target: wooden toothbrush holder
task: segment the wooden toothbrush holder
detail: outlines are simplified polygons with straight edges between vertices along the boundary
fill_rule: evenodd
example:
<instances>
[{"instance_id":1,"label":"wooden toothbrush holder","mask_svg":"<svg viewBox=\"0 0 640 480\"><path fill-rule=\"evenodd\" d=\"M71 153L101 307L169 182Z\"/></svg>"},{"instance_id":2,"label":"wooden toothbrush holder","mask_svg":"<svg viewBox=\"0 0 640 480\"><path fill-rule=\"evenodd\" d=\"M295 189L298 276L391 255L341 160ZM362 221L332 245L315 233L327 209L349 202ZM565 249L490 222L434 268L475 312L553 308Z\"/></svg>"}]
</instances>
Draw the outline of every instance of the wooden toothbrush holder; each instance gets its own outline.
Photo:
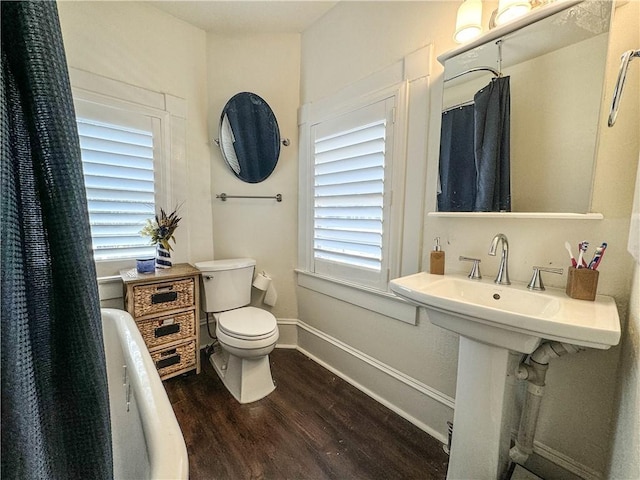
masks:
<instances>
[{"instance_id":1,"label":"wooden toothbrush holder","mask_svg":"<svg viewBox=\"0 0 640 480\"><path fill-rule=\"evenodd\" d=\"M568 275L566 287L566 294L570 297L576 299L594 301L596 296L598 283L599 271L586 268L582 268L578 269L574 267L570 267L568 271Z\"/></svg>"}]
</instances>

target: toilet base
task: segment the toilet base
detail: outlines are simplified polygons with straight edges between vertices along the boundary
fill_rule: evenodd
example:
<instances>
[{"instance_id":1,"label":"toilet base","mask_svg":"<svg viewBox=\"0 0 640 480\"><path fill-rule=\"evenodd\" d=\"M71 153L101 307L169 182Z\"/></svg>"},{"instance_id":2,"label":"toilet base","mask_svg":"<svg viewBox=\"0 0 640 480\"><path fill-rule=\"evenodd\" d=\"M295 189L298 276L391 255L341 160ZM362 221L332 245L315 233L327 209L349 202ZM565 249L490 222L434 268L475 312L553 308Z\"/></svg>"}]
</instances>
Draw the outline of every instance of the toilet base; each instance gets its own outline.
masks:
<instances>
[{"instance_id":1,"label":"toilet base","mask_svg":"<svg viewBox=\"0 0 640 480\"><path fill-rule=\"evenodd\" d=\"M272 392L275 388L271 374L268 355L261 356L256 358L242 358L228 353L222 348L218 347L209 357L210 362L225 386L238 402L242 404L254 402L263 398Z\"/></svg>"}]
</instances>

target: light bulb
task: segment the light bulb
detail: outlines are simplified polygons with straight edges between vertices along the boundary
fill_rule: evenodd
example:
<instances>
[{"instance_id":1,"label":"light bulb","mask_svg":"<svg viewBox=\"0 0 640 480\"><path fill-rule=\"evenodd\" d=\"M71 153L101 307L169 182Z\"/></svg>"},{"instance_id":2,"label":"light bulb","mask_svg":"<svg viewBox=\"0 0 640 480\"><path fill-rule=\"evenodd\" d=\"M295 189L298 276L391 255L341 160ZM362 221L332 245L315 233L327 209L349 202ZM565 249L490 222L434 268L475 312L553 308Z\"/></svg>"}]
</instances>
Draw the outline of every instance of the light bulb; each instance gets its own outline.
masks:
<instances>
[{"instance_id":1,"label":"light bulb","mask_svg":"<svg viewBox=\"0 0 640 480\"><path fill-rule=\"evenodd\" d=\"M495 20L495 25L500 25L506 23L526 14L531 10L532 6L529 0L499 0L498 8Z\"/></svg>"},{"instance_id":2,"label":"light bulb","mask_svg":"<svg viewBox=\"0 0 640 480\"><path fill-rule=\"evenodd\" d=\"M482 31L481 23L482 17L482 4L481 0L465 0L460 6L457 13L454 40L458 43L465 43L480 35Z\"/></svg>"}]
</instances>

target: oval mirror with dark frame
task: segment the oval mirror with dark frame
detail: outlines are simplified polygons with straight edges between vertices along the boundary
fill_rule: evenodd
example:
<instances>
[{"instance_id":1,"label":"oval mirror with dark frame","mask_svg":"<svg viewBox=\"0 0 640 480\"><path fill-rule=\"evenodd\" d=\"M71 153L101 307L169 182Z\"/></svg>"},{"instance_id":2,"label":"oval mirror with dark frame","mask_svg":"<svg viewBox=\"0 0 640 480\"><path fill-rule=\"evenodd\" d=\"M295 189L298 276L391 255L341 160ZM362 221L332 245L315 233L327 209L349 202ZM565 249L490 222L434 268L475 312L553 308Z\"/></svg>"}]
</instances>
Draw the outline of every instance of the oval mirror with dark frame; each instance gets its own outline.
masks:
<instances>
[{"instance_id":1,"label":"oval mirror with dark frame","mask_svg":"<svg viewBox=\"0 0 640 480\"><path fill-rule=\"evenodd\" d=\"M510 80L510 212L589 213L607 54L612 1L588 0L557 12L533 23L498 36L497 32L485 42L457 53L445 54L438 59L444 64L443 112L468 105L473 109L474 97L494 83L496 74ZM446 148L447 141L459 150L462 135L458 130L446 131L454 123L445 121L443 113L442 141ZM440 183L439 192L445 191L448 186ZM467 117L473 123L474 115L472 111ZM465 163L473 168L474 158ZM476 144L475 163L479 162ZM444 208L438 211L455 211ZM444 204L439 197L438 205ZM473 144L470 150L474 156Z\"/></svg>"},{"instance_id":2,"label":"oval mirror with dark frame","mask_svg":"<svg viewBox=\"0 0 640 480\"><path fill-rule=\"evenodd\" d=\"M276 167L280 152L280 134L278 125L275 115L267 102L255 93L247 92L242 92L233 96L226 104L221 114L219 128L219 144L224 160L236 177L245 182L252 183L259 183L269 177Z\"/></svg>"}]
</instances>

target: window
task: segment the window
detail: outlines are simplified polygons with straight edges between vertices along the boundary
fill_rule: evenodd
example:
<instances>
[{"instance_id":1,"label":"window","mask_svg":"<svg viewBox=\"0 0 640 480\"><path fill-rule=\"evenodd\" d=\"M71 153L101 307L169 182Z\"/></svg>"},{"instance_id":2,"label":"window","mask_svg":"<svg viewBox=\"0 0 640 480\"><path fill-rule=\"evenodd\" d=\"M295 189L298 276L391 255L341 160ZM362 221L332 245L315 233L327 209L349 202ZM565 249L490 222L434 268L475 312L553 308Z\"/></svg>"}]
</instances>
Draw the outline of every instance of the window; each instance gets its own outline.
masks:
<instances>
[{"instance_id":1,"label":"window","mask_svg":"<svg viewBox=\"0 0 640 480\"><path fill-rule=\"evenodd\" d=\"M92 116L89 108L81 108L77 120L94 254L95 260L110 260L154 255L154 248L149 245L149 240L139 234L147 219L153 218L155 211L154 160L154 135L153 120L149 117L132 113L119 115L126 118L109 118L109 108L99 109L95 108Z\"/></svg>"},{"instance_id":2,"label":"window","mask_svg":"<svg viewBox=\"0 0 640 480\"><path fill-rule=\"evenodd\" d=\"M386 289L389 259L390 187L391 183L395 97L390 97L350 112L328 118L311 126L311 136L313 140L314 179L313 198L313 272L332 277L346 279L370 287Z\"/></svg>"},{"instance_id":3,"label":"window","mask_svg":"<svg viewBox=\"0 0 640 480\"><path fill-rule=\"evenodd\" d=\"M425 47L382 70L346 86L326 97L302 105L299 116L300 127L299 209L298 222L299 228L297 281L299 286L413 325L417 323L417 310L415 306L398 298L388 290L388 279L417 272L420 268L425 185L427 170L427 138L429 111L429 83L430 47Z\"/></svg>"},{"instance_id":4,"label":"window","mask_svg":"<svg viewBox=\"0 0 640 480\"><path fill-rule=\"evenodd\" d=\"M172 192L187 192L186 176L182 174L186 169L186 100L169 94L157 92L70 67L69 69L80 143L97 275L104 278L118 275L120 270L132 267L134 258L154 256L155 249L146 237L142 237L139 233L148 218L153 218L158 207L169 208L179 204L184 206L182 224L188 232L189 220L185 198L174 199ZM184 258L188 258L189 245L186 241Z\"/></svg>"}]
</instances>

